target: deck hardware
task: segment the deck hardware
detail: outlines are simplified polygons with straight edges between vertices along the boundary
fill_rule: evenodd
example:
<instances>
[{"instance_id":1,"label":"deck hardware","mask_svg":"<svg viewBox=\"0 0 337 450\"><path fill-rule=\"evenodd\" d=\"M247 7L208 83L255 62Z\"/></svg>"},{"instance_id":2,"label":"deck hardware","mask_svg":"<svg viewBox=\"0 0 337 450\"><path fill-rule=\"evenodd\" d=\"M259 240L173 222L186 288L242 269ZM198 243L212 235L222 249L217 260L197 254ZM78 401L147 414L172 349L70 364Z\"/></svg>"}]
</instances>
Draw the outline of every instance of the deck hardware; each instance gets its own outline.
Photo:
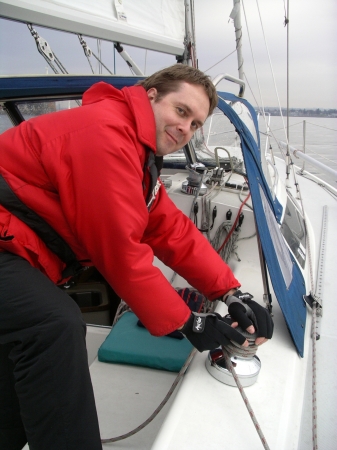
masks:
<instances>
[{"instance_id":1,"label":"deck hardware","mask_svg":"<svg viewBox=\"0 0 337 450\"><path fill-rule=\"evenodd\" d=\"M250 358L242 358L238 356L232 355L231 360L237 374L243 387L248 387L254 384L257 380L261 366L261 360L255 355ZM217 350L210 351L206 360L205 364L208 371L214 378L221 382L230 386L236 386L236 384L232 374L226 363L223 353L221 349L215 349Z\"/></svg>"},{"instance_id":2,"label":"deck hardware","mask_svg":"<svg viewBox=\"0 0 337 450\"><path fill-rule=\"evenodd\" d=\"M203 183L204 175L207 170L205 166L201 163L194 163L196 164L187 165L186 168L188 172L188 176L186 180L182 184L181 191L189 195L204 195L207 191L207 186Z\"/></svg>"},{"instance_id":3,"label":"deck hardware","mask_svg":"<svg viewBox=\"0 0 337 450\"><path fill-rule=\"evenodd\" d=\"M218 348L209 352L208 357L205 362L206 367L208 371L214 378L223 383L232 386L236 386L236 382L228 363L227 356L235 368L235 373L244 388L253 385L257 380L261 366L261 360L255 355L258 347L255 343L256 333L252 334L249 333L237 326L238 331L245 336L249 343L249 346L245 348L233 342L223 348Z\"/></svg>"}]
</instances>

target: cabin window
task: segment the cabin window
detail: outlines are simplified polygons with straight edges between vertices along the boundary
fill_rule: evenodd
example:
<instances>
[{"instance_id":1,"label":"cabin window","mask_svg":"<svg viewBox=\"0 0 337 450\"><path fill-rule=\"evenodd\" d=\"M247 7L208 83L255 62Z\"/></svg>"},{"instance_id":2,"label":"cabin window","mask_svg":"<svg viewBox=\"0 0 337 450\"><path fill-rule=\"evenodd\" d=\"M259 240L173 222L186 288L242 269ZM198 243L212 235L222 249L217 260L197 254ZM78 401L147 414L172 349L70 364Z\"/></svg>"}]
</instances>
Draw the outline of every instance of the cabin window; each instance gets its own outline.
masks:
<instances>
[{"instance_id":1,"label":"cabin window","mask_svg":"<svg viewBox=\"0 0 337 450\"><path fill-rule=\"evenodd\" d=\"M13 125L7 114L5 110L0 106L0 134L9 129L13 127Z\"/></svg>"},{"instance_id":2,"label":"cabin window","mask_svg":"<svg viewBox=\"0 0 337 450\"><path fill-rule=\"evenodd\" d=\"M181 149L172 153L164 156L163 163L164 168L167 169L181 170L185 170L186 165L188 164L184 150L185 149Z\"/></svg>"},{"instance_id":3,"label":"cabin window","mask_svg":"<svg viewBox=\"0 0 337 450\"><path fill-rule=\"evenodd\" d=\"M217 153L221 167L223 167L226 171L231 169L230 158L232 158L232 164L238 169L242 170L242 155L240 143L241 143L239 135L236 132L234 127L227 117L223 112L216 108L211 116L206 121L203 127L196 132L193 139L193 144L197 157L198 161L203 163L207 166L216 166L216 153Z\"/></svg>"},{"instance_id":4,"label":"cabin window","mask_svg":"<svg viewBox=\"0 0 337 450\"><path fill-rule=\"evenodd\" d=\"M304 221L302 216L291 199L288 196L284 218L281 227L281 231L291 250L301 267L304 268L305 264L306 256L306 235L305 230Z\"/></svg>"},{"instance_id":5,"label":"cabin window","mask_svg":"<svg viewBox=\"0 0 337 450\"><path fill-rule=\"evenodd\" d=\"M32 102L18 103L17 106L20 112L25 120L45 114L49 113L77 107L81 104L81 101L69 100L56 100L58 101L52 100L54 101Z\"/></svg>"},{"instance_id":6,"label":"cabin window","mask_svg":"<svg viewBox=\"0 0 337 450\"><path fill-rule=\"evenodd\" d=\"M287 289L288 289L292 281L292 266L293 266L289 250L286 245L282 236L273 211L272 210L261 186L259 188L263 208L266 219L267 225L276 255L281 272Z\"/></svg>"}]
</instances>

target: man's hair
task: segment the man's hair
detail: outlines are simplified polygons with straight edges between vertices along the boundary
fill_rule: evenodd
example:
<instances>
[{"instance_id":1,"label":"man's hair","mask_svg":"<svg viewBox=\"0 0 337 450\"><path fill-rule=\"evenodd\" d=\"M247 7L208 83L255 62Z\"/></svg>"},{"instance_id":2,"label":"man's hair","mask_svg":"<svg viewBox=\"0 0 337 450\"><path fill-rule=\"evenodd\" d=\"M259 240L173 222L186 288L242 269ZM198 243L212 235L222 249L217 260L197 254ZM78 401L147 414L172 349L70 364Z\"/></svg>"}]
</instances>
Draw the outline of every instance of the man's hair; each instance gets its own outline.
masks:
<instances>
[{"instance_id":1,"label":"man's hair","mask_svg":"<svg viewBox=\"0 0 337 450\"><path fill-rule=\"evenodd\" d=\"M212 113L218 102L218 97L214 86L209 76L206 75L198 69L193 67L181 64L177 64L163 69L138 82L137 85L140 85L144 87L146 91L152 88L156 89L158 93L157 101L169 93L178 91L181 83L184 82L194 85L199 85L203 87L209 99L210 104L209 115Z\"/></svg>"}]
</instances>

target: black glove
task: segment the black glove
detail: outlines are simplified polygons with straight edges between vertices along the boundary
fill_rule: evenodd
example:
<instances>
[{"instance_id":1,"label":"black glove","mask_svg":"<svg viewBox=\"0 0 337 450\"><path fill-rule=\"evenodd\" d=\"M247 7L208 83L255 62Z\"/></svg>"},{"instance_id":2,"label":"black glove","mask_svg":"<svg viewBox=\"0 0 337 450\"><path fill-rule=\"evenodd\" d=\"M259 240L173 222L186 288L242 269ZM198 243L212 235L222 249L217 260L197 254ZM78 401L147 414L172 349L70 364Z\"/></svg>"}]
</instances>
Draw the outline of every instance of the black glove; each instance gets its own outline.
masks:
<instances>
[{"instance_id":1,"label":"black glove","mask_svg":"<svg viewBox=\"0 0 337 450\"><path fill-rule=\"evenodd\" d=\"M192 312L191 316L180 331L192 344L200 352L207 350L212 350L222 345L228 345L231 339L241 345L246 341L245 337L229 325L226 322L218 313L210 313L208 314Z\"/></svg>"},{"instance_id":2,"label":"black glove","mask_svg":"<svg viewBox=\"0 0 337 450\"><path fill-rule=\"evenodd\" d=\"M228 307L228 311L232 319L238 322L240 327L245 330L252 325L254 326L258 337L263 337L268 339L272 339L274 325L271 317L267 309L263 307L256 302L252 300L253 296L248 293L242 293L239 289L235 294L226 298L225 301Z\"/></svg>"}]
</instances>

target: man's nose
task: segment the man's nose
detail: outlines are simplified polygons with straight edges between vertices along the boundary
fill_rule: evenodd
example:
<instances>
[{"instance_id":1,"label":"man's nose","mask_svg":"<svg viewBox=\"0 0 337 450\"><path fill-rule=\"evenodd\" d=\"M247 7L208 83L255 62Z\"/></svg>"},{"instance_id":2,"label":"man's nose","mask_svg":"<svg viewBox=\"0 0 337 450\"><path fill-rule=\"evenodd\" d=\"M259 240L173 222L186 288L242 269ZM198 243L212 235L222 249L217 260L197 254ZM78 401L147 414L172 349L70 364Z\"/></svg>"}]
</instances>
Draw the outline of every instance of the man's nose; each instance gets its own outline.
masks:
<instances>
[{"instance_id":1,"label":"man's nose","mask_svg":"<svg viewBox=\"0 0 337 450\"><path fill-rule=\"evenodd\" d=\"M181 122L180 123L178 126L179 131L185 135L187 136L188 135L192 136L193 134L192 126L191 125L190 121L186 121L188 120Z\"/></svg>"}]
</instances>

